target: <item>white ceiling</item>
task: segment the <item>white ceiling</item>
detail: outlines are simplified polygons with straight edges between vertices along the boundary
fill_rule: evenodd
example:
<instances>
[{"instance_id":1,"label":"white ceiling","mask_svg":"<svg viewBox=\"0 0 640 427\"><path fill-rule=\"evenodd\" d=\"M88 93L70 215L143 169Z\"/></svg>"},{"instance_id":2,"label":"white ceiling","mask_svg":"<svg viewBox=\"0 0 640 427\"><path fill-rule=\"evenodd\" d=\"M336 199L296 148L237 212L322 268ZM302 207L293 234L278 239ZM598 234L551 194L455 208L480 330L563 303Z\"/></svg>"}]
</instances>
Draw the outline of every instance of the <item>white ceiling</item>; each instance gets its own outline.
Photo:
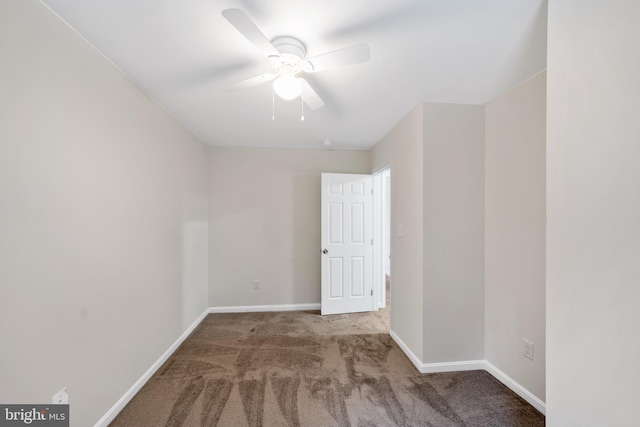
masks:
<instances>
[{"instance_id":1,"label":"white ceiling","mask_svg":"<svg viewBox=\"0 0 640 427\"><path fill-rule=\"evenodd\" d=\"M546 67L546 0L82 0L41 0L207 144L213 146L287 147L322 148L322 140L334 140L334 148L369 149L420 101L474 104L484 104ZM270 71L266 58L221 15L221 10L240 7L269 39L283 35L295 36L305 43L308 57L363 42L370 46L371 62L311 74L307 79L326 102L322 109L305 111L305 121L300 121L300 101L275 100L276 120L272 122L272 92L270 83L234 92L223 90L224 85Z\"/></svg>"}]
</instances>

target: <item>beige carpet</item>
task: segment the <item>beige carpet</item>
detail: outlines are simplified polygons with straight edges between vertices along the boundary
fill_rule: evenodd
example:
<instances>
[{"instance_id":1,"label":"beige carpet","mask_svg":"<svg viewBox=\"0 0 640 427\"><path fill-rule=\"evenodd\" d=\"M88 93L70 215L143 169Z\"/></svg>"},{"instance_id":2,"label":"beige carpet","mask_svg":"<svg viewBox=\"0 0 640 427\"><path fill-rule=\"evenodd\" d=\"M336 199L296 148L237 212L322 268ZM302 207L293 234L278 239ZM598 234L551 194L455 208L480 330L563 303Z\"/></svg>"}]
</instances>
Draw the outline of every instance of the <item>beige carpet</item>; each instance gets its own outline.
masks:
<instances>
[{"instance_id":1,"label":"beige carpet","mask_svg":"<svg viewBox=\"0 0 640 427\"><path fill-rule=\"evenodd\" d=\"M330 316L320 316L318 312L210 314L115 419L111 426L356 426L544 426L545 420L540 413L484 371L434 374L420 374L388 335L388 309L375 314L368 313Z\"/></svg>"}]
</instances>

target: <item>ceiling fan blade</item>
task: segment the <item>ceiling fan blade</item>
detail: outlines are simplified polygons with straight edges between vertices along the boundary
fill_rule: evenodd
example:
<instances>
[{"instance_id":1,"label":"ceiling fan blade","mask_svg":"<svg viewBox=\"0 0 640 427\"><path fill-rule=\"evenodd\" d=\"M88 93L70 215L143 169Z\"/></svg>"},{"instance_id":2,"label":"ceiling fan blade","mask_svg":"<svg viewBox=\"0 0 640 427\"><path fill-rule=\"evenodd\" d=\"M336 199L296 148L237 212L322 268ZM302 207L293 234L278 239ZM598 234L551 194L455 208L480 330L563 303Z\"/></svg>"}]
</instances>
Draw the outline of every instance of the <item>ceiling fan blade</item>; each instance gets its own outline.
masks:
<instances>
[{"instance_id":1,"label":"ceiling fan blade","mask_svg":"<svg viewBox=\"0 0 640 427\"><path fill-rule=\"evenodd\" d=\"M302 79L303 83L303 94L302 92L303 101L309 108L314 110L322 107L326 104L324 102L317 93L310 85L306 79Z\"/></svg>"},{"instance_id":2,"label":"ceiling fan blade","mask_svg":"<svg viewBox=\"0 0 640 427\"><path fill-rule=\"evenodd\" d=\"M369 61L371 56L369 46L365 43L360 43L362 44L355 45L309 58L305 61L311 64L312 69L308 72L316 72L348 65L360 63Z\"/></svg>"},{"instance_id":3,"label":"ceiling fan blade","mask_svg":"<svg viewBox=\"0 0 640 427\"><path fill-rule=\"evenodd\" d=\"M278 55L280 54L262 32L246 14L241 9L227 9L222 11L222 15L246 38L266 56Z\"/></svg>"},{"instance_id":4,"label":"ceiling fan blade","mask_svg":"<svg viewBox=\"0 0 640 427\"><path fill-rule=\"evenodd\" d=\"M231 84L225 86L224 89L228 91L233 91L250 87L255 86L272 80L276 77L274 73L268 73L261 75L257 76Z\"/></svg>"}]
</instances>

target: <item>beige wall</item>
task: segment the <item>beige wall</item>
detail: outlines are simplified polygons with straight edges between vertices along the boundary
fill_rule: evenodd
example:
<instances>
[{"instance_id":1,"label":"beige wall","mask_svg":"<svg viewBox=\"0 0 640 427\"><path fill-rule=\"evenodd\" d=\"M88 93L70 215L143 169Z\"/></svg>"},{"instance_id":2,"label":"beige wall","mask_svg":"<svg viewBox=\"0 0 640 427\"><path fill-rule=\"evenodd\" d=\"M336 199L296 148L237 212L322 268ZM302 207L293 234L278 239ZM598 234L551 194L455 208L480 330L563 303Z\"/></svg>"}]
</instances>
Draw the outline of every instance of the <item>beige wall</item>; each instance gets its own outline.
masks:
<instances>
[{"instance_id":1,"label":"beige wall","mask_svg":"<svg viewBox=\"0 0 640 427\"><path fill-rule=\"evenodd\" d=\"M486 105L486 157L485 273L486 327L486 359L544 402L545 398L545 226L546 216L545 196L546 94L546 73L539 74ZM534 361L523 356L523 338L534 343Z\"/></svg>"},{"instance_id":2,"label":"beige wall","mask_svg":"<svg viewBox=\"0 0 640 427\"><path fill-rule=\"evenodd\" d=\"M405 343L418 359L422 360L423 336L423 308L422 304L423 286L422 250L423 242L423 170L422 103L416 107L402 120L372 150L372 170L391 164L391 269L392 273L391 312L391 330ZM404 238L397 237L397 225L404 226Z\"/></svg>"},{"instance_id":3,"label":"beige wall","mask_svg":"<svg viewBox=\"0 0 640 427\"><path fill-rule=\"evenodd\" d=\"M566 0L549 4L547 196L547 422L550 427L571 426L629 426L638 424L638 397L640 393L640 331L640 121L638 117L638 99L640 95L639 2L626 0L596 1Z\"/></svg>"},{"instance_id":4,"label":"beige wall","mask_svg":"<svg viewBox=\"0 0 640 427\"><path fill-rule=\"evenodd\" d=\"M372 150L372 170L391 164L391 254L391 330L402 341L421 363L431 363L479 360L484 358L484 300L483 296L484 266L484 110L482 106L425 103L417 106L384 138ZM405 237L398 237L398 225L403 227Z\"/></svg>"},{"instance_id":5,"label":"beige wall","mask_svg":"<svg viewBox=\"0 0 640 427\"><path fill-rule=\"evenodd\" d=\"M430 363L478 360L484 359L484 134L484 106L452 104L425 103L423 109L423 151L424 252L423 273L424 348L423 362Z\"/></svg>"},{"instance_id":6,"label":"beige wall","mask_svg":"<svg viewBox=\"0 0 640 427\"><path fill-rule=\"evenodd\" d=\"M46 403L65 385L70 395L73 426L92 426L163 353L207 307L207 151L205 146L36 0L2 1L0 5L0 253L0 403Z\"/></svg>"},{"instance_id":7,"label":"beige wall","mask_svg":"<svg viewBox=\"0 0 640 427\"><path fill-rule=\"evenodd\" d=\"M405 122L402 126L400 126L403 122L401 121L395 126L393 130L380 141L370 150L371 156L371 168L372 172L376 172L391 165L392 159L393 135L400 133L401 128L404 130L409 128L409 123ZM421 134L421 124L415 123L413 127L416 136ZM419 125L419 133L415 132Z\"/></svg>"},{"instance_id":8,"label":"beige wall","mask_svg":"<svg viewBox=\"0 0 640 427\"><path fill-rule=\"evenodd\" d=\"M209 305L214 307L284 304L320 303L320 176L321 172L346 173L369 173L369 151L357 151L285 149L211 148L209 156L210 178L210 290ZM253 280L261 280L261 291L253 291Z\"/></svg>"}]
</instances>

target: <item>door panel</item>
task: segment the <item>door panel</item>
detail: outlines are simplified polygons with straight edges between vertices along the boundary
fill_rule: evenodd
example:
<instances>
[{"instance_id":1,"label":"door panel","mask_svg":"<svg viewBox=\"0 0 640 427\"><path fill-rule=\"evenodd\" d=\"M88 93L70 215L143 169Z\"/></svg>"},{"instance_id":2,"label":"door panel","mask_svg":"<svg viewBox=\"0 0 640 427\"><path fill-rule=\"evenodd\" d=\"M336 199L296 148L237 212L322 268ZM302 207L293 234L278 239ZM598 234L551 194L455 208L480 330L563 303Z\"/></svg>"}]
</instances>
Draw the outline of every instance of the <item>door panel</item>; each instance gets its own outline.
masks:
<instances>
[{"instance_id":1,"label":"door panel","mask_svg":"<svg viewBox=\"0 0 640 427\"><path fill-rule=\"evenodd\" d=\"M373 277L373 256L372 235L373 231L372 212L372 177L368 175L344 174L322 174L322 239L322 314L331 314L370 311L373 309L372 287Z\"/></svg>"},{"instance_id":2,"label":"door panel","mask_svg":"<svg viewBox=\"0 0 640 427\"><path fill-rule=\"evenodd\" d=\"M342 204L336 203L330 203L329 206L329 224L328 224L330 236L329 241L330 244L336 244L340 245L343 244L343 208Z\"/></svg>"},{"instance_id":3,"label":"door panel","mask_svg":"<svg viewBox=\"0 0 640 427\"><path fill-rule=\"evenodd\" d=\"M329 265L330 273L329 271L330 289L330 298L341 298L344 296L343 279L344 275L343 262L343 258L329 258Z\"/></svg>"},{"instance_id":4,"label":"door panel","mask_svg":"<svg viewBox=\"0 0 640 427\"><path fill-rule=\"evenodd\" d=\"M352 203L351 206L351 245L362 245L364 244L365 224L365 207L364 203Z\"/></svg>"},{"instance_id":5,"label":"door panel","mask_svg":"<svg viewBox=\"0 0 640 427\"><path fill-rule=\"evenodd\" d=\"M365 262L363 257L351 257L351 283L352 297L360 297L364 296L364 266Z\"/></svg>"}]
</instances>

